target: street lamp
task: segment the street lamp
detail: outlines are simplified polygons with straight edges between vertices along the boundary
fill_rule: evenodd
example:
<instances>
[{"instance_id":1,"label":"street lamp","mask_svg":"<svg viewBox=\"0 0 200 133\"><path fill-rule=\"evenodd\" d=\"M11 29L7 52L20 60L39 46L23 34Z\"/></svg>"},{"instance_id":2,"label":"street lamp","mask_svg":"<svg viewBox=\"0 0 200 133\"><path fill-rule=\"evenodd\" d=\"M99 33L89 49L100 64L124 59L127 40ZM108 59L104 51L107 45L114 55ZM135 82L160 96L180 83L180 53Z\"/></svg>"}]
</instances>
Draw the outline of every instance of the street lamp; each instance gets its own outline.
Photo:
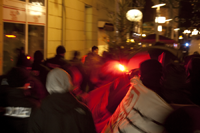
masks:
<instances>
[{"instance_id":1,"label":"street lamp","mask_svg":"<svg viewBox=\"0 0 200 133\"><path fill-rule=\"evenodd\" d=\"M198 35L198 32L200 32L196 29L195 28L192 32L192 35Z\"/></svg>"},{"instance_id":2,"label":"street lamp","mask_svg":"<svg viewBox=\"0 0 200 133\"><path fill-rule=\"evenodd\" d=\"M129 10L126 14L126 18L130 21L134 22L138 22L142 19L143 15L141 11L136 9L133 9Z\"/></svg>"},{"instance_id":3,"label":"street lamp","mask_svg":"<svg viewBox=\"0 0 200 133\"><path fill-rule=\"evenodd\" d=\"M156 16L157 18L160 17L160 8L161 6L165 6L167 4L163 3L161 4L159 4L152 6L152 8L156 8ZM156 26L156 42L160 41L159 40L159 35L158 26L158 22L159 21L155 22ZM158 18L157 20L159 20Z\"/></svg>"},{"instance_id":4,"label":"street lamp","mask_svg":"<svg viewBox=\"0 0 200 133\"><path fill-rule=\"evenodd\" d=\"M174 29L174 30L176 34L176 41L178 41L178 39L183 39L183 37L182 36L178 37L178 32L180 29L181 28L178 28Z\"/></svg>"},{"instance_id":5,"label":"street lamp","mask_svg":"<svg viewBox=\"0 0 200 133\"><path fill-rule=\"evenodd\" d=\"M129 10L126 14L126 18L133 23L136 22L140 22L143 16L142 12L140 10L136 9L133 9ZM138 29L137 28L137 30L138 30ZM139 36L139 35L138 34L138 36Z\"/></svg>"}]
</instances>

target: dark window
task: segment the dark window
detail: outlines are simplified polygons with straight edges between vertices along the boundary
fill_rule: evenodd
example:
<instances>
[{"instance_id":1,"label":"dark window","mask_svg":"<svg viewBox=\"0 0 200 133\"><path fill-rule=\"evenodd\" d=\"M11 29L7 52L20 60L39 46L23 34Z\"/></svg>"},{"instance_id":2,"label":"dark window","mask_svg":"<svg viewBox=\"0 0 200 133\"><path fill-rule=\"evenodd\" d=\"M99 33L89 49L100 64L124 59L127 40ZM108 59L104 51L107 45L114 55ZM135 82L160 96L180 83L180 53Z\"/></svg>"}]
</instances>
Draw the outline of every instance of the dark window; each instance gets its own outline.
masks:
<instances>
[{"instance_id":1,"label":"dark window","mask_svg":"<svg viewBox=\"0 0 200 133\"><path fill-rule=\"evenodd\" d=\"M29 25L28 28L29 29L28 32L28 53L32 58L33 56L35 51L39 50L44 53L44 26L33 25Z\"/></svg>"},{"instance_id":2,"label":"dark window","mask_svg":"<svg viewBox=\"0 0 200 133\"><path fill-rule=\"evenodd\" d=\"M3 73L5 73L9 71L12 67L16 65L17 58L19 53L19 49L23 47L25 47L25 24L21 24L13 23L4 22L4 33L3 50Z\"/></svg>"}]
</instances>

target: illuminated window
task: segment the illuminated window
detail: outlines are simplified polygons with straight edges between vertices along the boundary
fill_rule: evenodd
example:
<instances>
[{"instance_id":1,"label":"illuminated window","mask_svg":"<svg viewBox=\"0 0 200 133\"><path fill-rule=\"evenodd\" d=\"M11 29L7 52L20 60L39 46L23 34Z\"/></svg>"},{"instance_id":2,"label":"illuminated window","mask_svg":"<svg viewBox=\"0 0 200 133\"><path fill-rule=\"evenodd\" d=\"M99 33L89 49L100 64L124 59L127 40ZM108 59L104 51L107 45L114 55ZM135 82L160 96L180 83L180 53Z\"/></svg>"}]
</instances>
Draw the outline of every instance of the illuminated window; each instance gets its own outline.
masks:
<instances>
[{"instance_id":1,"label":"illuminated window","mask_svg":"<svg viewBox=\"0 0 200 133\"><path fill-rule=\"evenodd\" d=\"M33 56L35 51L40 50L42 53L44 50L44 26L33 25L29 25L28 28L29 29L28 34L28 53L32 58Z\"/></svg>"},{"instance_id":2,"label":"illuminated window","mask_svg":"<svg viewBox=\"0 0 200 133\"><path fill-rule=\"evenodd\" d=\"M3 54L3 58L1 61L3 62L3 66L0 66L0 69L2 69L4 74L9 71L12 67L16 65L17 59L20 49L26 54L30 55L30 59L33 59L34 52L38 50L42 51L45 57L44 49L45 47L45 38L46 30L45 32L46 26L46 13L45 0L12 0L8 1L3 1L4 6L3 7L3 51L2 49ZM34 6L38 7L39 8L34 8ZM35 12L32 14L30 13ZM38 14L33 14L36 13Z\"/></svg>"},{"instance_id":3,"label":"illuminated window","mask_svg":"<svg viewBox=\"0 0 200 133\"><path fill-rule=\"evenodd\" d=\"M41 3L43 7L45 4L45 0L29 0L30 3L37 2L37 3Z\"/></svg>"},{"instance_id":4,"label":"illuminated window","mask_svg":"<svg viewBox=\"0 0 200 133\"><path fill-rule=\"evenodd\" d=\"M4 31L3 48L3 72L5 73L9 71L11 67L15 66L19 52L19 49L23 47L25 47L25 24L21 24L13 23L4 22ZM16 37L11 37L14 36Z\"/></svg>"}]
</instances>

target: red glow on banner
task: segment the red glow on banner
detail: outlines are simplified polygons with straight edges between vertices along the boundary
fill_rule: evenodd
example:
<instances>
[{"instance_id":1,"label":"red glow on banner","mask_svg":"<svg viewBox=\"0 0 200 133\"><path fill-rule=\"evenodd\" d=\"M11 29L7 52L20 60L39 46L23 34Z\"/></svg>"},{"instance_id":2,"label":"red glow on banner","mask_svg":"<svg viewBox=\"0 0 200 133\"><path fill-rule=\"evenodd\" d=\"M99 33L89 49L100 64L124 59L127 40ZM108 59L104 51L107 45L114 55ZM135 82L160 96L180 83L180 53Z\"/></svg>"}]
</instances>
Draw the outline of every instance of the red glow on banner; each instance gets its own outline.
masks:
<instances>
[{"instance_id":1,"label":"red glow on banner","mask_svg":"<svg viewBox=\"0 0 200 133\"><path fill-rule=\"evenodd\" d=\"M16 36L14 35L5 35L6 37L11 38L16 38Z\"/></svg>"}]
</instances>

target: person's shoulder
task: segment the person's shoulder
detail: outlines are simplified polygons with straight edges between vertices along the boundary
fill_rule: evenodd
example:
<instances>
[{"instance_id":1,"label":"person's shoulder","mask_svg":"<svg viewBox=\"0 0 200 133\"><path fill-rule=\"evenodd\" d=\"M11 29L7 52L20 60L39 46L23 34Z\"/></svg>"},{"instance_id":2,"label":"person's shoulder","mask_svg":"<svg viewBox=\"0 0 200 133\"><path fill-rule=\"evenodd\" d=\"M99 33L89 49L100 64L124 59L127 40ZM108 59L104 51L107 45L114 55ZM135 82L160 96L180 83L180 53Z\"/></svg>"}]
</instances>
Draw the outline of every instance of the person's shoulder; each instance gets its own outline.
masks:
<instances>
[{"instance_id":1,"label":"person's shoulder","mask_svg":"<svg viewBox=\"0 0 200 133\"><path fill-rule=\"evenodd\" d=\"M47 58L45 62L49 62L55 60L57 58L55 57L50 57L52 58Z\"/></svg>"}]
</instances>

